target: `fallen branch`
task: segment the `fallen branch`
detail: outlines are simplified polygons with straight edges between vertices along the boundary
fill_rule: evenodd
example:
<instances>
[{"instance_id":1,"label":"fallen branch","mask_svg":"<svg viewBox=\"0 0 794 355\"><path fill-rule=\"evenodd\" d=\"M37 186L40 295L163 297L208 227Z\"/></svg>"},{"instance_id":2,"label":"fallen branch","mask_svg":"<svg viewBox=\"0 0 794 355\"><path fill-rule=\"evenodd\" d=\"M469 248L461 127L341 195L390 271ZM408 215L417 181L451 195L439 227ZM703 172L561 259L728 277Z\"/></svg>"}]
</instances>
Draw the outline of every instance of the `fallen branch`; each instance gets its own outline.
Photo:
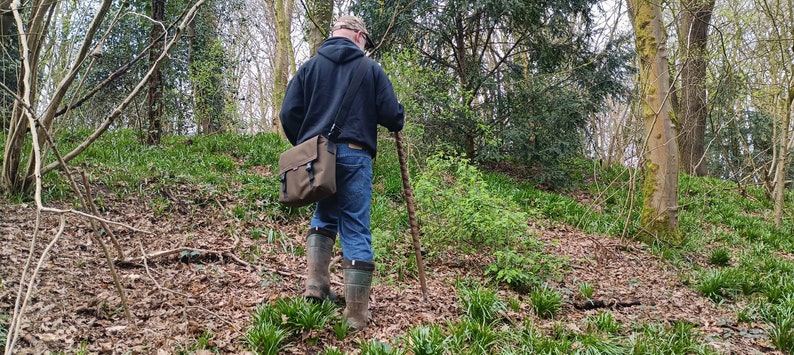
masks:
<instances>
[{"instance_id":1,"label":"fallen branch","mask_svg":"<svg viewBox=\"0 0 794 355\"><path fill-rule=\"evenodd\" d=\"M287 271L280 270L272 268L261 267L257 268L262 271L264 271L276 274L283 276L297 278L304 279L308 276L301 274L297 274ZM331 279L330 283L337 286L344 286L344 284L340 282Z\"/></svg>"},{"instance_id":2,"label":"fallen branch","mask_svg":"<svg viewBox=\"0 0 794 355\"><path fill-rule=\"evenodd\" d=\"M176 254L180 254L184 252L203 254L209 254L216 255L223 263L224 258L228 258L240 264L250 270L251 266L248 262L241 259L228 250L223 251L219 251L204 249L185 247L181 247L173 249L155 252L148 254L143 254L141 257L142 262L148 259L152 259L169 256Z\"/></svg>"},{"instance_id":3,"label":"fallen branch","mask_svg":"<svg viewBox=\"0 0 794 355\"><path fill-rule=\"evenodd\" d=\"M162 287L156 279L152 275L148 266L146 255L142 242L138 241L141 252L143 256L142 259L144 267L146 272L149 277L160 291L165 291L182 296L186 298L192 298L188 295L177 291Z\"/></svg>"},{"instance_id":4,"label":"fallen branch","mask_svg":"<svg viewBox=\"0 0 794 355\"><path fill-rule=\"evenodd\" d=\"M240 333L242 331L240 328L223 317L212 311L204 307L200 306L188 305L187 308L192 308L201 310L206 312L214 316L234 329L236 333Z\"/></svg>"},{"instance_id":5,"label":"fallen branch","mask_svg":"<svg viewBox=\"0 0 794 355\"><path fill-rule=\"evenodd\" d=\"M635 306L639 306L643 304L639 301L635 300L625 302L614 300L605 301L601 300L595 300L589 299L579 304L573 303L574 307L579 310L589 310L603 308L609 308L611 309L628 307Z\"/></svg>"},{"instance_id":6,"label":"fallen branch","mask_svg":"<svg viewBox=\"0 0 794 355\"><path fill-rule=\"evenodd\" d=\"M186 247L180 247L172 249L163 251L154 252L150 254L142 255L141 258L142 260L159 258L168 256L184 252L198 253L211 254L217 255L222 261L224 252L211 250L194 248Z\"/></svg>"}]
</instances>

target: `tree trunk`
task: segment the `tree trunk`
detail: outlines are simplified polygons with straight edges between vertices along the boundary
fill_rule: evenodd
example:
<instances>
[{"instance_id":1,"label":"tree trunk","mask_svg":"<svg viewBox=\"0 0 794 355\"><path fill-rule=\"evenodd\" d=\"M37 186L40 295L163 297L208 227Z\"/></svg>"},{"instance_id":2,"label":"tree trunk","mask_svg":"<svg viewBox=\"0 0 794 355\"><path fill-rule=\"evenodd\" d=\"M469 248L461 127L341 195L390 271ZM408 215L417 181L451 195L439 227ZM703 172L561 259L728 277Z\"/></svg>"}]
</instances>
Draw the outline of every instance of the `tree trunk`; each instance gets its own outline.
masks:
<instances>
[{"instance_id":1,"label":"tree trunk","mask_svg":"<svg viewBox=\"0 0 794 355\"><path fill-rule=\"evenodd\" d=\"M782 219L784 210L785 194L786 171L789 152L791 149L789 127L791 123L792 109L792 101L794 101L794 85L790 82L787 90L788 92L786 96L785 108L783 114L784 118L781 119L781 127L779 137L778 161L776 163L775 177L773 194L775 203L774 208L774 221L776 228L782 227Z\"/></svg>"},{"instance_id":2,"label":"tree trunk","mask_svg":"<svg viewBox=\"0 0 794 355\"><path fill-rule=\"evenodd\" d=\"M274 115L272 121L273 130L284 135L278 116L281 109L282 102L288 82L292 49L291 34L293 0L275 0L273 3L273 12L276 22L276 30L277 36L276 49L273 66L273 79L272 104Z\"/></svg>"},{"instance_id":3,"label":"tree trunk","mask_svg":"<svg viewBox=\"0 0 794 355\"><path fill-rule=\"evenodd\" d=\"M0 5L0 36L2 36L2 40L0 40L0 49L4 53L0 57L0 82L14 92L17 90L17 64L20 59L17 40L18 35L13 15L11 11L11 0L4 0ZM0 93L0 128L4 132L8 127L13 109L14 101L13 94L4 91Z\"/></svg>"},{"instance_id":4,"label":"tree trunk","mask_svg":"<svg viewBox=\"0 0 794 355\"><path fill-rule=\"evenodd\" d=\"M317 50L326 38L330 35L329 30L333 20L333 0L312 0L307 2L309 13L307 14L309 18L308 25L309 40L311 45L311 55L313 56L317 54Z\"/></svg>"},{"instance_id":5,"label":"tree trunk","mask_svg":"<svg viewBox=\"0 0 794 355\"><path fill-rule=\"evenodd\" d=\"M792 45L789 53L788 48L781 46L781 55L784 59L783 62L788 63L787 70L784 77L786 90L784 90L785 99L783 117L781 120L780 139L777 167L775 175L775 187L773 192L775 204L774 213L774 223L777 228L781 228L785 201L786 174L789 154L794 147L794 138L790 132L791 121L794 114L792 105L794 102L794 45ZM788 0L788 17L790 22L787 23L789 35L794 36L794 22L791 22L791 17L794 4L794 1Z\"/></svg>"},{"instance_id":6,"label":"tree trunk","mask_svg":"<svg viewBox=\"0 0 794 355\"><path fill-rule=\"evenodd\" d=\"M679 144L682 172L698 176L705 176L709 174L705 158L705 135L707 112L707 94L705 85L707 64L707 47L708 29L714 5L714 0L681 0L681 21L679 37L680 45L683 61L681 72L680 132Z\"/></svg>"},{"instance_id":7,"label":"tree trunk","mask_svg":"<svg viewBox=\"0 0 794 355\"><path fill-rule=\"evenodd\" d=\"M152 25L150 36L151 41L157 41L150 51L149 58L150 66L155 66L151 78L149 82L147 107L148 127L146 134L146 144L153 145L159 145L162 134L162 120L163 108L162 99L163 95L162 80L162 74L157 61L161 53L163 40L160 36L164 30L163 24L165 9L165 0L152 0L152 9L151 17L155 21Z\"/></svg>"},{"instance_id":8,"label":"tree trunk","mask_svg":"<svg viewBox=\"0 0 794 355\"><path fill-rule=\"evenodd\" d=\"M225 107L226 101L224 96L225 86L224 70L226 54L218 35L218 15L215 1L210 1L199 11L190 28L192 35L190 39L189 61L190 75L193 87L194 114L199 127L199 133L210 134L223 131L228 121Z\"/></svg>"},{"instance_id":9,"label":"tree trunk","mask_svg":"<svg viewBox=\"0 0 794 355\"><path fill-rule=\"evenodd\" d=\"M672 122L669 97L670 91L670 79L666 46L666 35L663 27L660 0L627 0L630 15L635 31L635 43L640 62L641 111L645 129L645 177L642 188L644 200L640 222L644 233L639 238L647 242L662 241L677 245L682 244L682 237L678 229L678 152L676 140L676 132Z\"/></svg>"},{"instance_id":10,"label":"tree trunk","mask_svg":"<svg viewBox=\"0 0 794 355\"><path fill-rule=\"evenodd\" d=\"M25 113L26 107L34 107L37 99L36 77L43 42L46 36L55 2L54 0L34 1L30 8L30 15L27 28L19 30L19 42L26 42L27 53L21 54L27 63L19 68L17 81L18 85L16 95L25 102L15 101L12 108L6 138L2 170L0 174L0 190L6 194L17 192L29 192L32 187L32 177L24 175L24 170L20 171L24 142L29 126ZM34 160L30 156L29 161Z\"/></svg>"}]
</instances>

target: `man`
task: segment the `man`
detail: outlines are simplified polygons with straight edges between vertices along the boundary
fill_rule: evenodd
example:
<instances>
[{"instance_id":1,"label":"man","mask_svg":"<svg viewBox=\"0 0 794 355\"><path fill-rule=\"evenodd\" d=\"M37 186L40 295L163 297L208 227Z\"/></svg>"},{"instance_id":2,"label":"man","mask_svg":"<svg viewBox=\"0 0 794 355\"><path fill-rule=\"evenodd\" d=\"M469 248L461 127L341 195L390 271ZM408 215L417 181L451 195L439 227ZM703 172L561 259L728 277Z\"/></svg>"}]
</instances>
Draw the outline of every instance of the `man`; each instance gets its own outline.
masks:
<instances>
[{"instance_id":1,"label":"man","mask_svg":"<svg viewBox=\"0 0 794 355\"><path fill-rule=\"evenodd\" d=\"M317 203L308 233L306 251L308 272L304 297L316 300L332 299L329 266L337 232L342 246L346 307L343 313L354 331L359 331L367 325L369 318L368 306L373 272L375 268L373 251L371 247L370 212L372 193L372 161L377 151L377 126L381 125L393 132L400 131L404 124L404 108L398 101L391 83L383 69L375 62L364 55L364 49L373 46L363 21L356 16L342 16L332 25L330 37L318 48L318 54L301 66L287 87L280 115L282 126L289 141L295 145L319 134L328 135L342 100L360 61L365 61L365 74L342 125L337 139L336 194Z\"/></svg>"}]
</instances>

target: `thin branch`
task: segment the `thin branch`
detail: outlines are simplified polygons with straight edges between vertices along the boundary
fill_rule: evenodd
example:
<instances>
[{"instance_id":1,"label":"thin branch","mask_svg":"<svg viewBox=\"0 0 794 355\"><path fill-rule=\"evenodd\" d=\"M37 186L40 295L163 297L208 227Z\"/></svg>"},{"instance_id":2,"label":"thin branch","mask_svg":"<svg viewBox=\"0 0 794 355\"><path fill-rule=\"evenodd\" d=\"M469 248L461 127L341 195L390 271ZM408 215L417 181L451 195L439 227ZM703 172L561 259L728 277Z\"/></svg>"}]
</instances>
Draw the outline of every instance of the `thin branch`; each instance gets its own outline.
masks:
<instances>
[{"instance_id":1,"label":"thin branch","mask_svg":"<svg viewBox=\"0 0 794 355\"><path fill-rule=\"evenodd\" d=\"M65 215L60 217L59 229L53 238L42 253L26 287L24 286L25 274L21 275L20 280L20 295L25 288L22 304L18 306L18 309L16 304L13 314L11 322L8 329L6 349L5 354L10 355L18 339L23 316L28 303L33 293L34 283L43 264L52 248L58 241L63 234L65 227ZM27 271L31 259L29 259L25 267ZM31 245L31 254L35 246ZM17 304L20 301L18 297ZM40 219L40 214L37 218Z\"/></svg>"},{"instance_id":2,"label":"thin branch","mask_svg":"<svg viewBox=\"0 0 794 355\"><path fill-rule=\"evenodd\" d=\"M134 231L151 235L155 233L149 231L133 227L127 224L110 220L97 216L80 211L72 209L59 209L47 207L42 207L41 211L48 212L59 214L63 214L72 213L84 217L102 222L108 223L114 225L120 226Z\"/></svg>"},{"instance_id":3,"label":"thin branch","mask_svg":"<svg viewBox=\"0 0 794 355\"><path fill-rule=\"evenodd\" d=\"M184 19L177 28L176 32L171 40L165 46L163 51L142 79L128 95L111 113L96 131L90 135L87 139L72 151L63 157L67 163L84 151L91 144L103 134L131 102L136 95L144 88L153 74L159 67L163 60L167 58L169 50L175 46L187 27L194 17L197 11L199 6L203 4L205 0L199 0L186 14ZM59 162L54 162L40 169L43 174L61 166Z\"/></svg>"},{"instance_id":4,"label":"thin branch","mask_svg":"<svg viewBox=\"0 0 794 355\"><path fill-rule=\"evenodd\" d=\"M97 93L115 80L128 72L130 68L147 54L150 50L159 40L167 35L167 30L165 33L161 33L156 39L156 40L150 43L137 54L128 62L120 67L115 71L107 76L103 81L98 84L86 94L69 105L61 108L55 113L55 117L58 117L64 114L69 110L77 108L81 106L90 99ZM169 31L173 26L173 25L168 27Z\"/></svg>"},{"instance_id":5,"label":"thin branch","mask_svg":"<svg viewBox=\"0 0 794 355\"><path fill-rule=\"evenodd\" d=\"M86 194L85 199L85 204L89 207L91 211L94 215L99 216L100 214L93 200L90 185L86 174L84 170L81 170L82 179ZM115 247L121 261L125 260L125 256L123 250L120 245L112 230L107 223L108 222L100 221L99 222L110 238ZM100 238L103 236L97 231L97 237Z\"/></svg>"},{"instance_id":6,"label":"thin branch","mask_svg":"<svg viewBox=\"0 0 794 355\"><path fill-rule=\"evenodd\" d=\"M58 83L49 106L42 116L42 127L39 127L39 135L42 135L44 131L49 131L55 116L55 111L77 76L80 68L88 56L91 48L91 43L100 27L103 19L109 10L112 0L104 0L97 10L95 15L85 34L85 36L80 48L76 59L72 67L65 77Z\"/></svg>"}]
</instances>

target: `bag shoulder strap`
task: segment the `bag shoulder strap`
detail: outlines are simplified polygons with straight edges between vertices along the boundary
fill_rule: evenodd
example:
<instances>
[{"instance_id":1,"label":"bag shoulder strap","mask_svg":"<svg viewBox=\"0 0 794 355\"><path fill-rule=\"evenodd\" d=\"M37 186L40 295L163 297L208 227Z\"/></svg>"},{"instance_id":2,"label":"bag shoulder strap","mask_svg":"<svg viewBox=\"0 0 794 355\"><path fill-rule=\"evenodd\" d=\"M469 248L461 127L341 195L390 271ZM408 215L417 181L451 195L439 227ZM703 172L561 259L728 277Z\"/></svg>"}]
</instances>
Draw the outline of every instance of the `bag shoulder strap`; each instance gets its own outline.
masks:
<instances>
[{"instance_id":1,"label":"bag shoulder strap","mask_svg":"<svg viewBox=\"0 0 794 355\"><path fill-rule=\"evenodd\" d=\"M338 137L340 133L341 127L345 120L349 109L352 104L353 99L359 88L367 68L367 57L363 56L359 61L356 72L351 80L340 107L337 113L333 124L329 133L329 139L334 142Z\"/></svg>"}]
</instances>

